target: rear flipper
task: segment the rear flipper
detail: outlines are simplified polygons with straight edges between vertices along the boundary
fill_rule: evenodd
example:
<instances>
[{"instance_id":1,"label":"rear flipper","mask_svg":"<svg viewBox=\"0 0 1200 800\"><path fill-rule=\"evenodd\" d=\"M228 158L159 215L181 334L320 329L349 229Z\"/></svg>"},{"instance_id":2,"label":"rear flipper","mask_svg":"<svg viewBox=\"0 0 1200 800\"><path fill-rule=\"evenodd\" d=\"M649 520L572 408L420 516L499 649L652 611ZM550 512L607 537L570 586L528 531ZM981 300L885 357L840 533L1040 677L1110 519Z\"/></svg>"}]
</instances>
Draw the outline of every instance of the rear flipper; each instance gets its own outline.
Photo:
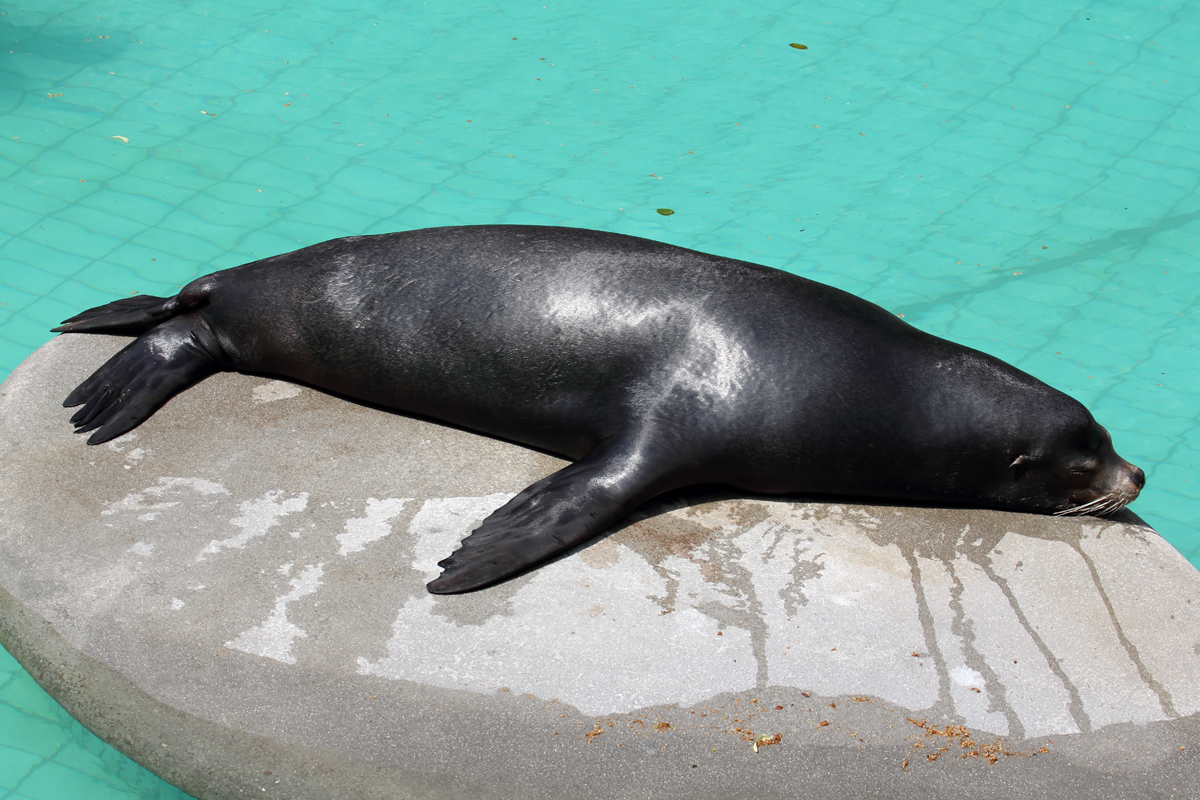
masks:
<instances>
[{"instance_id":1,"label":"rear flipper","mask_svg":"<svg viewBox=\"0 0 1200 800\"><path fill-rule=\"evenodd\" d=\"M581 460L529 486L488 518L462 542L460 549L439 564L445 572L426 586L432 594L451 594L475 590L511 577L603 532L643 502L669 488L655 464L634 449L604 444Z\"/></svg>"},{"instance_id":2,"label":"rear flipper","mask_svg":"<svg viewBox=\"0 0 1200 800\"><path fill-rule=\"evenodd\" d=\"M139 295L92 308L66 320L58 327L54 328L53 332L95 332L102 331L107 333L140 335L162 322L176 315L181 310L178 297L166 298L144 295Z\"/></svg>"},{"instance_id":3,"label":"rear flipper","mask_svg":"<svg viewBox=\"0 0 1200 800\"><path fill-rule=\"evenodd\" d=\"M114 356L71 393L64 402L65 407L84 405L70 420L76 427L76 434L94 431L87 444L99 444L128 432L150 416L174 395L212 374L226 368L227 359L217 340L197 314L192 313L167 321L141 336Z\"/></svg>"}]
</instances>

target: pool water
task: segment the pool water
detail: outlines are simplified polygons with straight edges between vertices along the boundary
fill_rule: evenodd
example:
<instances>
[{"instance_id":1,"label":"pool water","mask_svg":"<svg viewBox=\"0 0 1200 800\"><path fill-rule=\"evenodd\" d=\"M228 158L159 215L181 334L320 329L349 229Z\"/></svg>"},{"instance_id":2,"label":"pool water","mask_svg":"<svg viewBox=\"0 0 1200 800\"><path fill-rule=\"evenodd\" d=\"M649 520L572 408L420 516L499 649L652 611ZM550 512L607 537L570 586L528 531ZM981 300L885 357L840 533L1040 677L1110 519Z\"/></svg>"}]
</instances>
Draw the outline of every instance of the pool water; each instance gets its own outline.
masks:
<instances>
[{"instance_id":1,"label":"pool water","mask_svg":"<svg viewBox=\"0 0 1200 800\"><path fill-rule=\"evenodd\" d=\"M18 0L0 7L0 378L51 336L49 328L82 309L134 293L170 294L195 276L338 236L453 224L536 223L617 230L786 269L861 294L923 329L1004 358L1083 401L1112 432L1119 453L1146 469L1149 484L1133 508L1194 563L1200 563L1197 282L1200 277L1200 61L1200 5L1180 3L956 0L694 3L408 2L312 0L112 1ZM187 797L91 737L0 650L0 798Z\"/></svg>"}]
</instances>

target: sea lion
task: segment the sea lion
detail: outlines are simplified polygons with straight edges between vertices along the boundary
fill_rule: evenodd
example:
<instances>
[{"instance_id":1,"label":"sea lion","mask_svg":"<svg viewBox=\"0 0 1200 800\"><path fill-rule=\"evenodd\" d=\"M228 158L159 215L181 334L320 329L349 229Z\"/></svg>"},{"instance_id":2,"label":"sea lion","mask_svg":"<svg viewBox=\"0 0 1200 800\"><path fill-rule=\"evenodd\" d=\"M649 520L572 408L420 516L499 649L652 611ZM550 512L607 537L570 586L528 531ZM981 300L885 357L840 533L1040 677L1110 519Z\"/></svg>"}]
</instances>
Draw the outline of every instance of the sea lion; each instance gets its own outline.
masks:
<instances>
[{"instance_id":1,"label":"sea lion","mask_svg":"<svg viewBox=\"0 0 1200 800\"><path fill-rule=\"evenodd\" d=\"M722 484L757 493L798 493L906 500L1059 514L1114 513L1138 497L1145 475L1114 452L1109 435L1079 402L994 357L921 332L880 307L840 290L778 270L621 234L568 228L498 225L438 228L334 240L198 278L172 298L142 296L116 301L67 319L56 331L129 333L139 336L66 397L64 406L83 406L70 420L95 445L133 429L176 393L220 370L283 376L382 406L426 416L563 455L575 462L525 489L470 533L428 587L434 594L470 591L510 577L605 531L640 504L664 492L695 484Z\"/></svg>"}]
</instances>

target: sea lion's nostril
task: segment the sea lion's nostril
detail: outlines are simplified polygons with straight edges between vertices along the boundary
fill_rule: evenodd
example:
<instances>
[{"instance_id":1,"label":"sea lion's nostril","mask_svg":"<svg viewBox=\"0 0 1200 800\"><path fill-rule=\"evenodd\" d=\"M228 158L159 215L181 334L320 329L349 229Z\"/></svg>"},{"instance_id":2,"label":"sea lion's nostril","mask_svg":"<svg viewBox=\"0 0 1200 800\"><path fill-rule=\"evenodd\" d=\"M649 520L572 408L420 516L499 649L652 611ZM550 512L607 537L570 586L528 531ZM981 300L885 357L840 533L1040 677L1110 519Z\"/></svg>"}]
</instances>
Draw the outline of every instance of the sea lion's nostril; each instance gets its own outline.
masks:
<instances>
[{"instance_id":1,"label":"sea lion's nostril","mask_svg":"<svg viewBox=\"0 0 1200 800\"><path fill-rule=\"evenodd\" d=\"M1130 477L1131 479L1140 491L1145 485L1145 474L1143 470L1135 466L1132 466Z\"/></svg>"}]
</instances>

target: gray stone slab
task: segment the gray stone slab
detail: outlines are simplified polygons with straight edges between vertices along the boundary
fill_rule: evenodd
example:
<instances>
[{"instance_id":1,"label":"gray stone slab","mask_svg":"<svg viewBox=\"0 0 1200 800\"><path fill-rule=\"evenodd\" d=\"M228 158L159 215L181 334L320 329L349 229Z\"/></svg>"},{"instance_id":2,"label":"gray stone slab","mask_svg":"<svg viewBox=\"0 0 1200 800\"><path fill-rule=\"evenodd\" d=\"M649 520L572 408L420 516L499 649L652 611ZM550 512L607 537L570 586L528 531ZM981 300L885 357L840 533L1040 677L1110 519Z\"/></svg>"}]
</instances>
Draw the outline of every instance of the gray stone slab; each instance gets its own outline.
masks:
<instances>
[{"instance_id":1,"label":"gray stone slab","mask_svg":"<svg viewBox=\"0 0 1200 800\"><path fill-rule=\"evenodd\" d=\"M60 337L34 354L0 386L0 641L89 729L199 798L500 798L1084 797L1200 797L1200 574L1136 517L1064 519L976 510L902 508L694 494L659 502L601 542L499 587L464 596L431 596L422 587L463 535L510 496L564 463L545 454L264 378L223 374L185 392L135 432L96 448L73 436L60 400L126 340L113 337ZM755 737L781 738L754 751Z\"/></svg>"}]
</instances>

